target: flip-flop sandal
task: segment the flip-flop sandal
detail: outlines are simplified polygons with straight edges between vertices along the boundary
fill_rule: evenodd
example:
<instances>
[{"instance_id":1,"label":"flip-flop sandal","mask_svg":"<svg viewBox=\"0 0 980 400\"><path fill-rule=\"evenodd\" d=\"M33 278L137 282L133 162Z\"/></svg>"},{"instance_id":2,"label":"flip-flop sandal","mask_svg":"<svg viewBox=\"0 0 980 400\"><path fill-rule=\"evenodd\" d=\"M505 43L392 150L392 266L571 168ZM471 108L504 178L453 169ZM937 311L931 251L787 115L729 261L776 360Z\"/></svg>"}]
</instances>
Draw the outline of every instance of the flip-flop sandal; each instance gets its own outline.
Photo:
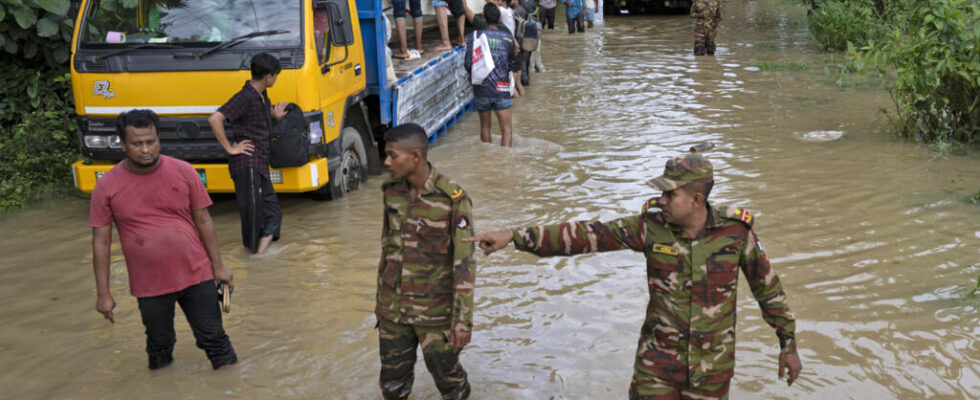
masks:
<instances>
[{"instance_id":1,"label":"flip-flop sandal","mask_svg":"<svg viewBox=\"0 0 980 400\"><path fill-rule=\"evenodd\" d=\"M397 55L393 54L391 57L394 59L399 59L406 60L410 58L411 56L410 54L406 55Z\"/></svg>"},{"instance_id":2,"label":"flip-flop sandal","mask_svg":"<svg viewBox=\"0 0 980 400\"><path fill-rule=\"evenodd\" d=\"M228 313L230 312L231 306L230 302L231 292L230 287L229 289L223 281L218 287L218 291L222 297L220 298L221 304L221 308L223 312Z\"/></svg>"}]
</instances>

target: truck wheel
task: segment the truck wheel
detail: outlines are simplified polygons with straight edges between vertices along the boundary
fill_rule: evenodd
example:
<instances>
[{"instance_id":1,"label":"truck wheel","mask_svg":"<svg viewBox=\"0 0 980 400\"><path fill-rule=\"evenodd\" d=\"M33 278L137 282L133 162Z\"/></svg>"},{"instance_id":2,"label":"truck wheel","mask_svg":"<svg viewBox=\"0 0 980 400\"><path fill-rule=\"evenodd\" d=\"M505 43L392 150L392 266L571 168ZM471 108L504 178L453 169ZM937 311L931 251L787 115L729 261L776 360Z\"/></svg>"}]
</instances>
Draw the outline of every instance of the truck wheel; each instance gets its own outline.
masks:
<instances>
[{"instance_id":1,"label":"truck wheel","mask_svg":"<svg viewBox=\"0 0 980 400\"><path fill-rule=\"evenodd\" d=\"M341 137L342 143L342 150L340 166L334 171L330 171L330 179L328 183L313 193L313 197L318 200L339 199L346 193L357 189L361 183L365 182L367 178L367 156L364 144L360 134L355 127L344 127Z\"/></svg>"}]
</instances>

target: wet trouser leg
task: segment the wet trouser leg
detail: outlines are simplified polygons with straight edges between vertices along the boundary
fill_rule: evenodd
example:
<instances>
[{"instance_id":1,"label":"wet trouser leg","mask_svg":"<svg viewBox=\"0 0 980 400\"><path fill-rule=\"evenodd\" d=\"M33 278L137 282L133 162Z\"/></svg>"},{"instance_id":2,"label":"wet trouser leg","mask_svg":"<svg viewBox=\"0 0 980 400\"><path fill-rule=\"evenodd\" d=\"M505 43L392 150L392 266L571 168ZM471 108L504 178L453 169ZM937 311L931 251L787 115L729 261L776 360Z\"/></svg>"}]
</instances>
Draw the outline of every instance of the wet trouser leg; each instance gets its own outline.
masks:
<instances>
[{"instance_id":1,"label":"wet trouser leg","mask_svg":"<svg viewBox=\"0 0 980 400\"><path fill-rule=\"evenodd\" d=\"M520 67L521 73L521 84L525 86L530 86L530 71L531 73L530 62L531 52L522 50L517 54L517 60Z\"/></svg>"},{"instance_id":2,"label":"wet trouser leg","mask_svg":"<svg viewBox=\"0 0 980 400\"><path fill-rule=\"evenodd\" d=\"M641 378L634 374L629 393L629 400L661 400L712 399L727 400L730 380L716 383L704 384L694 387L686 383L678 383L667 381L656 377L648 376Z\"/></svg>"},{"instance_id":3,"label":"wet trouser leg","mask_svg":"<svg viewBox=\"0 0 980 400\"><path fill-rule=\"evenodd\" d=\"M179 303L196 338L197 346L205 351L214 368L237 362L237 358L229 339L222 327L219 307L217 301L214 281L208 280L173 293L137 299L147 338L146 350L149 358L149 369L157 369L169 365L173 359L172 354L176 339L173 323L174 317L175 303Z\"/></svg>"},{"instance_id":4,"label":"wet trouser leg","mask_svg":"<svg viewBox=\"0 0 980 400\"><path fill-rule=\"evenodd\" d=\"M541 7L541 16L540 18L542 22L542 29L547 25L547 29L554 29L555 13L556 7L549 9Z\"/></svg>"},{"instance_id":5,"label":"wet trouser leg","mask_svg":"<svg viewBox=\"0 0 980 400\"><path fill-rule=\"evenodd\" d=\"M149 369L153 370L170 365L173 360L172 354L176 339L173 324L176 293L171 293L158 296L137 298L139 308L146 335L146 351L148 355Z\"/></svg>"},{"instance_id":6,"label":"wet trouser leg","mask_svg":"<svg viewBox=\"0 0 980 400\"><path fill-rule=\"evenodd\" d=\"M423 354L428 370L432 375L443 398L448 400L465 399L469 397L470 389L465 371L459 362L457 353L448 342L449 328L412 326L400 324L382 319L379 324L379 342L381 362L380 386L385 400L404 399L410 395L414 379L413 371L416 360L416 348L421 344Z\"/></svg>"},{"instance_id":7,"label":"wet trouser leg","mask_svg":"<svg viewBox=\"0 0 980 400\"><path fill-rule=\"evenodd\" d=\"M259 239L264 236L273 235L273 240L278 240L280 234L281 212L276 195L269 178L259 173L254 168L246 168L232 177L235 185L235 191L241 217L242 240L244 246L254 252L257 248Z\"/></svg>"},{"instance_id":8,"label":"wet trouser leg","mask_svg":"<svg viewBox=\"0 0 980 400\"><path fill-rule=\"evenodd\" d=\"M694 55L706 55L707 50L705 41L708 33L708 27L707 18L701 17L694 17Z\"/></svg>"},{"instance_id":9,"label":"wet trouser leg","mask_svg":"<svg viewBox=\"0 0 980 400\"><path fill-rule=\"evenodd\" d=\"M713 56L716 50L715 39L719 23L721 18L720 9L708 18L704 40L706 53Z\"/></svg>"},{"instance_id":10,"label":"wet trouser leg","mask_svg":"<svg viewBox=\"0 0 980 400\"><path fill-rule=\"evenodd\" d=\"M197 347L204 350L214 369L237 363L237 356L226 333L223 328L221 314L216 297L216 287L214 281L210 279L199 284L182 290L177 298L177 301L184 313L195 337Z\"/></svg>"}]
</instances>

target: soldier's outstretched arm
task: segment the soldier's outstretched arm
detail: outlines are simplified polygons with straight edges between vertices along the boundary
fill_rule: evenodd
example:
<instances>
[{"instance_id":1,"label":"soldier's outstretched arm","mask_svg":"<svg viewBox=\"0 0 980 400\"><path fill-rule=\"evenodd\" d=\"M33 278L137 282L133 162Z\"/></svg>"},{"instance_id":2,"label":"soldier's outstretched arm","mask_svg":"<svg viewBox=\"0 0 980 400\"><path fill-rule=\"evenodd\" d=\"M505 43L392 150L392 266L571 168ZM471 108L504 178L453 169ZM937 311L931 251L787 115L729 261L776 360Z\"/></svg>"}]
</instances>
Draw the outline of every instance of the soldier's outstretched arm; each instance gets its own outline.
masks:
<instances>
[{"instance_id":1,"label":"soldier's outstretched arm","mask_svg":"<svg viewBox=\"0 0 980 400\"><path fill-rule=\"evenodd\" d=\"M521 228L510 231L500 231L475 236L469 241L478 241L486 256L507 246L512 241L517 249L541 256L572 255L593 252L614 251L628 248L639 251L643 249L643 228L639 215L606 222L590 221L566 222L558 224Z\"/></svg>"}]
</instances>

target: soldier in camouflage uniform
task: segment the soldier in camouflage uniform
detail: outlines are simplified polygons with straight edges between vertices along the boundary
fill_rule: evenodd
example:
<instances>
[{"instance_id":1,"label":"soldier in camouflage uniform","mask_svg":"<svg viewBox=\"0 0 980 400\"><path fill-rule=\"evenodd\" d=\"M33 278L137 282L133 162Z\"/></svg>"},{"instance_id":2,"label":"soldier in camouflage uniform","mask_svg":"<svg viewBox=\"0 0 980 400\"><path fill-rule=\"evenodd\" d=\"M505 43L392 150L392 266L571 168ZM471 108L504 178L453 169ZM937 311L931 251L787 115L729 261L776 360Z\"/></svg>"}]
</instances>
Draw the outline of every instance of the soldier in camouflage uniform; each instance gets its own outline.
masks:
<instances>
[{"instance_id":1,"label":"soldier in camouflage uniform","mask_svg":"<svg viewBox=\"0 0 980 400\"><path fill-rule=\"evenodd\" d=\"M712 206L706 201L713 182L712 166L702 155L694 154L673 158L667 162L664 175L647 182L664 193L645 203L640 214L607 222L594 221L571 222L496 232L475 236L467 241L478 241L486 254L504 248L512 241L517 249L541 256L561 256L626 249L645 253L650 297L639 340L630 392L630 399L727 398L729 384L734 372L736 294L738 270L742 270L768 324L774 328L780 344L779 377L789 370L787 381L790 385L797 377L802 366L796 352L795 323L778 277L770 266L762 246L752 228L753 218L747 211L735 208L721 209Z\"/></svg>"},{"instance_id":2,"label":"soldier in camouflage uniform","mask_svg":"<svg viewBox=\"0 0 980 400\"><path fill-rule=\"evenodd\" d=\"M709 55L714 55L716 48L715 41L718 25L721 19L721 0L695 0L692 5L690 14L694 21L694 53L696 56Z\"/></svg>"},{"instance_id":3,"label":"soldier in camouflage uniform","mask_svg":"<svg viewBox=\"0 0 980 400\"><path fill-rule=\"evenodd\" d=\"M471 201L460 187L436 171L426 160L427 137L422 127L414 124L396 126L385 134L385 164L392 176L382 186L384 194L384 215L382 237L382 253L378 268L376 314L378 321L381 365L380 385L384 399L405 399L411 393L417 346L421 345L425 363L444 399L466 399L470 393L467 375L458 358L460 351L471 340L475 265L472 259L474 245L460 241L472 236Z\"/></svg>"}]
</instances>

